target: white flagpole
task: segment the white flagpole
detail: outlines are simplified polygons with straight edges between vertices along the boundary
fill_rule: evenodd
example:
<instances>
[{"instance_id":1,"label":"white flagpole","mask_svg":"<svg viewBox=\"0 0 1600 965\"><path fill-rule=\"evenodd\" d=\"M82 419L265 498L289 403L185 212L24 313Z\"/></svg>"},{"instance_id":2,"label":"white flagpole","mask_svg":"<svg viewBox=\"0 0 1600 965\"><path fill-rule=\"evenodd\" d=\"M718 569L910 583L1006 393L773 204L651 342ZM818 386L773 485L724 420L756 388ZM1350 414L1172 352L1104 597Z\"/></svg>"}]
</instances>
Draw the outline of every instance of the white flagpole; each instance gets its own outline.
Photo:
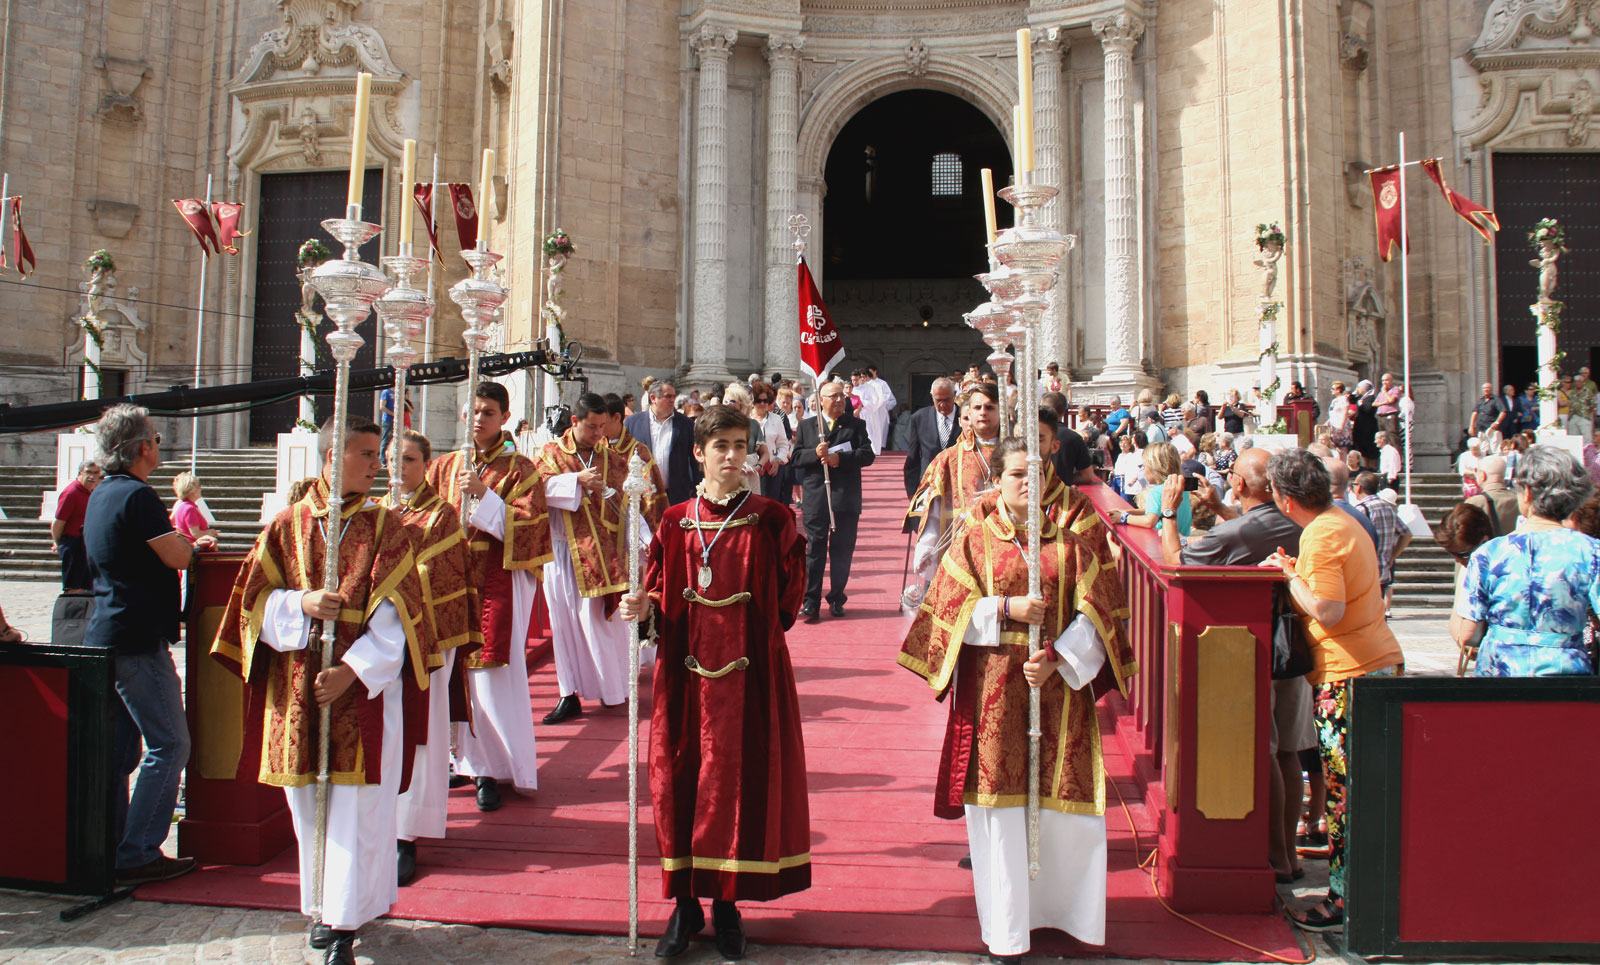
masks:
<instances>
[{"instance_id":1,"label":"white flagpole","mask_svg":"<svg viewBox=\"0 0 1600 965\"><path fill-rule=\"evenodd\" d=\"M1405 135L1402 130L1398 135L1398 179L1401 226L1402 348L1403 371L1402 376L1402 395L1400 409L1403 421L1404 471L1404 505L1412 505L1412 435L1409 415L1412 406L1405 404L1410 392L1409 288L1408 247L1409 238L1407 204Z\"/></svg>"},{"instance_id":2,"label":"white flagpole","mask_svg":"<svg viewBox=\"0 0 1600 965\"><path fill-rule=\"evenodd\" d=\"M4 255L9 239L10 228L9 205L10 201L9 188L9 173L0 174L0 256Z\"/></svg>"},{"instance_id":3,"label":"white flagpole","mask_svg":"<svg viewBox=\"0 0 1600 965\"><path fill-rule=\"evenodd\" d=\"M194 387L198 390L201 381L204 334L206 280L209 257L209 252L202 240L202 255L196 313L196 333ZM191 426L191 473L196 473L199 420L197 415ZM213 175L208 172L205 199L204 216L209 222L212 218L211 207L213 184Z\"/></svg>"},{"instance_id":4,"label":"white flagpole","mask_svg":"<svg viewBox=\"0 0 1600 965\"><path fill-rule=\"evenodd\" d=\"M433 191L428 212L430 241L428 274L426 292L428 300L433 302L437 257L436 250L433 246L433 239L437 233L438 175L439 157L434 152L431 181ZM429 385L425 382L421 387L420 410L417 430L427 436ZM422 358L424 363L431 362L434 326L434 316L430 314L425 324ZM405 199L402 203L414 203L414 197Z\"/></svg>"}]
</instances>

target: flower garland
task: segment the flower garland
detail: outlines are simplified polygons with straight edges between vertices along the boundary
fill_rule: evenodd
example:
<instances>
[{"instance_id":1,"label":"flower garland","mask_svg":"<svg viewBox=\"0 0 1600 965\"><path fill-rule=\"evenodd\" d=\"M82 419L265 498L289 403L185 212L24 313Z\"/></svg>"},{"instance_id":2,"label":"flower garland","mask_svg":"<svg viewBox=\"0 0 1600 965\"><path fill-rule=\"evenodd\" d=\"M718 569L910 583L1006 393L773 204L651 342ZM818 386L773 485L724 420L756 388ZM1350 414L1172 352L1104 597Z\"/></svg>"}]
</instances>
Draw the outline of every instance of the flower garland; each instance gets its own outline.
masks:
<instances>
[{"instance_id":1,"label":"flower garland","mask_svg":"<svg viewBox=\"0 0 1600 965\"><path fill-rule=\"evenodd\" d=\"M316 268L332 258L331 250L318 238L310 238L301 244L297 253L297 266L302 269Z\"/></svg>"},{"instance_id":2,"label":"flower garland","mask_svg":"<svg viewBox=\"0 0 1600 965\"><path fill-rule=\"evenodd\" d=\"M1544 245L1550 244L1560 248L1565 248L1565 236L1564 229L1555 218L1545 218L1536 223L1535 230L1529 233L1528 237L1532 248L1536 251L1540 250Z\"/></svg>"},{"instance_id":3,"label":"flower garland","mask_svg":"<svg viewBox=\"0 0 1600 965\"><path fill-rule=\"evenodd\" d=\"M99 273L114 273L116 268L113 258L106 249L98 249L83 264L84 270L92 274Z\"/></svg>"},{"instance_id":4,"label":"flower garland","mask_svg":"<svg viewBox=\"0 0 1600 965\"><path fill-rule=\"evenodd\" d=\"M1282 247L1286 241L1286 235L1277 223L1261 223L1256 226L1257 236L1256 242L1259 250L1264 250L1270 246Z\"/></svg>"},{"instance_id":5,"label":"flower garland","mask_svg":"<svg viewBox=\"0 0 1600 965\"><path fill-rule=\"evenodd\" d=\"M1530 247L1543 258L1545 248L1554 248L1558 254L1566 252L1564 227L1554 218L1542 218L1528 235ZM1541 291L1540 303L1535 307L1536 326L1548 328L1552 335L1559 335L1562 325L1564 302L1546 298ZM1539 402L1556 397L1559 390L1559 377L1547 385L1535 383L1533 394L1534 399ZM1559 373L1567 356L1566 352L1558 349L1552 356L1549 362L1552 373ZM1532 264L1538 268L1542 262L1536 259Z\"/></svg>"},{"instance_id":6,"label":"flower garland","mask_svg":"<svg viewBox=\"0 0 1600 965\"><path fill-rule=\"evenodd\" d=\"M1270 248L1281 251L1286 243L1286 236L1280 225L1274 223L1258 223L1256 227L1256 243L1259 251L1265 252ZM1272 325L1274 333L1274 339L1270 346L1258 354L1258 364L1270 355L1276 362L1279 354L1279 343L1276 337L1276 320L1283 303L1272 302L1262 304L1259 322L1263 325ZM1281 386L1281 375L1263 389L1263 398L1272 400ZM1276 272L1274 268L1273 273L1275 278Z\"/></svg>"},{"instance_id":7,"label":"flower garland","mask_svg":"<svg viewBox=\"0 0 1600 965\"><path fill-rule=\"evenodd\" d=\"M575 252L575 247L567 233L559 227L545 237L542 244L543 253L547 258L562 257L569 257Z\"/></svg>"}]
</instances>

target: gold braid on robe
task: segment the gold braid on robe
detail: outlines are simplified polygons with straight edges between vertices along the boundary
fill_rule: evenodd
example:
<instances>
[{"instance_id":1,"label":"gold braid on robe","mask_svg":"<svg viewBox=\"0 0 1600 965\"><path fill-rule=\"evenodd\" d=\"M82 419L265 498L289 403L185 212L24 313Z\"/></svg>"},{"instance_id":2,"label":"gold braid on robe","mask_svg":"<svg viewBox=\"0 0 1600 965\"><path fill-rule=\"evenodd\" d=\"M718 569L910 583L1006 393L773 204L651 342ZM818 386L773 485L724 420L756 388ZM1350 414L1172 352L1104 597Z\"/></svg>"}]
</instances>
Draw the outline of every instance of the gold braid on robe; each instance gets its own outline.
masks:
<instances>
[{"instance_id":1,"label":"gold braid on robe","mask_svg":"<svg viewBox=\"0 0 1600 965\"><path fill-rule=\"evenodd\" d=\"M323 590L326 543L323 531L329 513L326 481L319 479L300 500L281 511L262 533L241 567L210 654L246 681L251 711L265 714L259 782L295 788L313 783L317 772L319 713L312 690L320 661L315 622L310 647L283 653L260 641L266 605L272 590ZM428 685L428 673L443 662L424 626L425 603L409 536L398 518L366 495L346 499L342 509L343 531L339 552L340 593L345 605L336 621L333 666L366 631L369 620L384 599L393 603L406 632L407 658L400 677L409 708ZM331 781L347 785L378 784L382 774L383 701L371 699L359 679L331 705Z\"/></svg>"},{"instance_id":2,"label":"gold braid on robe","mask_svg":"<svg viewBox=\"0 0 1600 965\"><path fill-rule=\"evenodd\" d=\"M627 477L627 459L617 451L603 444L593 447L586 458L580 450L570 427L560 438L545 444L536 461L537 470L547 479L560 475L581 472L590 467L599 469L605 485L614 491L608 499L601 493L580 489L579 509L573 511L561 510L570 562L575 574L579 595L588 598L624 593L628 588L627 558L624 551L623 486Z\"/></svg>"},{"instance_id":3,"label":"gold braid on robe","mask_svg":"<svg viewBox=\"0 0 1600 965\"><path fill-rule=\"evenodd\" d=\"M425 623L440 652L462 646L483 644L477 615L481 606L477 586L469 578L469 559L466 540L457 510L443 499L429 482L424 481L408 498L403 497L397 505L387 493L381 502L399 517L411 539L423 591L426 616Z\"/></svg>"},{"instance_id":4,"label":"gold braid on robe","mask_svg":"<svg viewBox=\"0 0 1600 965\"><path fill-rule=\"evenodd\" d=\"M974 497L991 485L989 462L994 446L980 444L971 428L963 431L955 444L941 451L929 464L909 503L906 515L907 522L915 520L915 538L920 539L929 519L929 510L936 500L943 500L940 538L944 540L969 508Z\"/></svg>"},{"instance_id":5,"label":"gold braid on robe","mask_svg":"<svg viewBox=\"0 0 1600 965\"><path fill-rule=\"evenodd\" d=\"M1026 624L1001 620L998 646L967 646L962 643L978 601L987 596L1027 596L1026 530L1020 532L992 498L978 502L971 520L946 552L904 642L898 662L926 680L941 700L954 691L936 791L936 814L959 818L965 806L1022 807L1028 799L1028 687L1022 668L1028 656ZM1138 667L1122 624L1123 596L1117 572L1103 565L1089 541L1057 525L1046 513L1041 534L1042 591L1046 606L1040 642L1050 646L1079 613L1085 615L1096 629L1107 654L1108 671L1121 691ZM1066 813L1101 814L1104 810L1104 777L1095 700L1089 689L1069 690L1058 672L1042 686L1041 806Z\"/></svg>"}]
</instances>

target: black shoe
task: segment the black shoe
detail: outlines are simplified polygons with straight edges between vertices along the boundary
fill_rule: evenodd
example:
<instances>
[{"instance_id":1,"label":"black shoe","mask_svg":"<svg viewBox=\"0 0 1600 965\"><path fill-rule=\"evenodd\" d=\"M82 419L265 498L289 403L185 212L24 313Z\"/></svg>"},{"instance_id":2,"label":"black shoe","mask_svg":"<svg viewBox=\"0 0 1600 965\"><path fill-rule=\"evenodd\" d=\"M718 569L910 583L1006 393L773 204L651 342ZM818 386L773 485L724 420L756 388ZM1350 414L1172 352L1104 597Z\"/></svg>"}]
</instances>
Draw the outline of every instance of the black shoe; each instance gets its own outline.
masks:
<instances>
[{"instance_id":1,"label":"black shoe","mask_svg":"<svg viewBox=\"0 0 1600 965\"><path fill-rule=\"evenodd\" d=\"M835 618L841 618L845 616L845 611L843 603L830 603L830 615Z\"/></svg>"},{"instance_id":2,"label":"black shoe","mask_svg":"<svg viewBox=\"0 0 1600 965\"><path fill-rule=\"evenodd\" d=\"M174 879L193 871L196 866L196 859L192 857L173 858L163 855L142 866L128 869L116 869L115 874L115 884L119 887L128 887Z\"/></svg>"},{"instance_id":3,"label":"black shoe","mask_svg":"<svg viewBox=\"0 0 1600 965\"><path fill-rule=\"evenodd\" d=\"M1023 957L1021 954L1009 955L1003 955L990 953L987 960L994 965L1022 965Z\"/></svg>"},{"instance_id":4,"label":"black shoe","mask_svg":"<svg viewBox=\"0 0 1600 965\"><path fill-rule=\"evenodd\" d=\"M403 887L411 882L415 875L416 869L416 847L414 841L402 840L397 840L397 879L398 885Z\"/></svg>"},{"instance_id":5,"label":"black shoe","mask_svg":"<svg viewBox=\"0 0 1600 965\"><path fill-rule=\"evenodd\" d=\"M455 789L468 786L474 784L474 778L470 776L461 774L454 774L449 778L448 788Z\"/></svg>"},{"instance_id":6,"label":"black shoe","mask_svg":"<svg viewBox=\"0 0 1600 965\"><path fill-rule=\"evenodd\" d=\"M819 610L817 606L809 604L805 604L800 610L798 616L805 624L814 624L820 622Z\"/></svg>"},{"instance_id":7,"label":"black shoe","mask_svg":"<svg viewBox=\"0 0 1600 965\"><path fill-rule=\"evenodd\" d=\"M326 925L320 922L313 922L308 933L308 943L311 948L321 950L327 948L330 943L332 930Z\"/></svg>"},{"instance_id":8,"label":"black shoe","mask_svg":"<svg viewBox=\"0 0 1600 965\"><path fill-rule=\"evenodd\" d=\"M738 960L744 957L747 945L740 914L733 902L714 901L712 906L715 937L719 953L727 960Z\"/></svg>"},{"instance_id":9,"label":"black shoe","mask_svg":"<svg viewBox=\"0 0 1600 965\"><path fill-rule=\"evenodd\" d=\"M969 853L960 858L958 862L958 867L964 870L971 870L973 866L971 854Z\"/></svg>"},{"instance_id":10,"label":"black shoe","mask_svg":"<svg viewBox=\"0 0 1600 965\"><path fill-rule=\"evenodd\" d=\"M542 722L546 725L556 724L583 713L581 703L576 694L570 694L560 698L553 710L543 717Z\"/></svg>"},{"instance_id":11,"label":"black shoe","mask_svg":"<svg viewBox=\"0 0 1600 965\"><path fill-rule=\"evenodd\" d=\"M655 951L655 956L659 958L669 958L682 954L688 947L691 940L705 925L704 912L695 901L692 912L686 913L683 903L676 908L669 919L666 930L658 942Z\"/></svg>"},{"instance_id":12,"label":"black shoe","mask_svg":"<svg viewBox=\"0 0 1600 965\"><path fill-rule=\"evenodd\" d=\"M490 812L500 809L502 802L495 778L480 777L475 780L477 785L476 802L477 808L482 812Z\"/></svg>"},{"instance_id":13,"label":"black shoe","mask_svg":"<svg viewBox=\"0 0 1600 965\"><path fill-rule=\"evenodd\" d=\"M333 930L329 933L331 939L326 950L324 961L324 965L356 965L356 960L354 952L355 936L355 931Z\"/></svg>"}]
</instances>

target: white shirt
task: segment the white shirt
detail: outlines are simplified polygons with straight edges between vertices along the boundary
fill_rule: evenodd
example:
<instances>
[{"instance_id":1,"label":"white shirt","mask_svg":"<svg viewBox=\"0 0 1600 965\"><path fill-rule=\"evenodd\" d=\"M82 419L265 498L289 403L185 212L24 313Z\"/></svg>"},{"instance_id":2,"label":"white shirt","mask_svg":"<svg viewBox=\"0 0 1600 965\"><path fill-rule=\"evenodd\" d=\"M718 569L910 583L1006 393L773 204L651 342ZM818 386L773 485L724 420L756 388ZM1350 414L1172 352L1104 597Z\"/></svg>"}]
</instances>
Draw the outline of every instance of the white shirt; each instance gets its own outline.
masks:
<instances>
[{"instance_id":1,"label":"white shirt","mask_svg":"<svg viewBox=\"0 0 1600 965\"><path fill-rule=\"evenodd\" d=\"M1402 470L1402 464L1401 455L1398 449L1392 445L1386 445L1380 449L1379 468L1380 475L1387 476L1398 476Z\"/></svg>"},{"instance_id":2,"label":"white shirt","mask_svg":"<svg viewBox=\"0 0 1600 965\"><path fill-rule=\"evenodd\" d=\"M1480 458L1469 450L1461 454L1457 462L1457 470L1458 474L1465 476L1475 472Z\"/></svg>"},{"instance_id":3,"label":"white shirt","mask_svg":"<svg viewBox=\"0 0 1600 965\"><path fill-rule=\"evenodd\" d=\"M786 464L792 452L792 443L785 428L785 418L781 412L774 408L759 422L770 452L772 460L780 464Z\"/></svg>"},{"instance_id":4,"label":"white shirt","mask_svg":"<svg viewBox=\"0 0 1600 965\"><path fill-rule=\"evenodd\" d=\"M935 414L939 435L939 441L942 446L951 437L951 432L955 418L954 409L948 414L940 413L935 407Z\"/></svg>"},{"instance_id":5,"label":"white shirt","mask_svg":"<svg viewBox=\"0 0 1600 965\"><path fill-rule=\"evenodd\" d=\"M669 483L669 453L673 438L673 419L671 414L663 421L658 422L653 409L647 409L651 427L650 451L662 478L663 484Z\"/></svg>"}]
</instances>

